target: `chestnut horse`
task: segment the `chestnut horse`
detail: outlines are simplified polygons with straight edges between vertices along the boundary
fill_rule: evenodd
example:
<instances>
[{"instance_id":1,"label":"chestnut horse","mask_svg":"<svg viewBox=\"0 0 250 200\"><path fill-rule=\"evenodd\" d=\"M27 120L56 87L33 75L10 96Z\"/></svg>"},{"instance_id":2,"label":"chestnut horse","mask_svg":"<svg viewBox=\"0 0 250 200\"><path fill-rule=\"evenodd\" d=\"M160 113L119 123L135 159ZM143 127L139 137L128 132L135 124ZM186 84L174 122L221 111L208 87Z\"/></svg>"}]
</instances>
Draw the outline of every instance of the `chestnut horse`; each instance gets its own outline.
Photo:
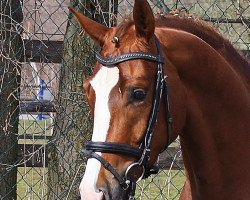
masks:
<instances>
[{"instance_id":1,"label":"chestnut horse","mask_svg":"<svg viewBox=\"0 0 250 200\"><path fill-rule=\"evenodd\" d=\"M94 117L94 123L92 140L86 144L86 152L89 157L84 175L80 187L81 198L85 200L114 200L133 199L136 181L158 171L154 166L158 156L179 135L181 144L187 179L182 192L180 199L220 200L237 199L250 199L250 124L250 66L238 53L227 40L223 39L213 28L201 21L183 18L159 16L155 21L152 10L146 0L135 0L132 20L123 21L118 27L108 28L90 19L70 8L71 12L75 15L85 31L95 42L101 46L101 52L97 54L97 63L94 70L94 74L84 82L84 86L92 113Z\"/></svg>"}]
</instances>

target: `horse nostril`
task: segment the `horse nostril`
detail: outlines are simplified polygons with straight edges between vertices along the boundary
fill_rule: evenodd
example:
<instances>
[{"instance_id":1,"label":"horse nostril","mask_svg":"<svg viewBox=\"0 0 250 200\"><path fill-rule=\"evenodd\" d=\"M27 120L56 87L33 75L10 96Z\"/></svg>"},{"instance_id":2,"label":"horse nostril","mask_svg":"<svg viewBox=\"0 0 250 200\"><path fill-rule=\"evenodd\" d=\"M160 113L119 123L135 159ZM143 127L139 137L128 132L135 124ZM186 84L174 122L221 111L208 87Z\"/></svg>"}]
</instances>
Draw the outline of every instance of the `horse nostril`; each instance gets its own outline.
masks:
<instances>
[{"instance_id":1,"label":"horse nostril","mask_svg":"<svg viewBox=\"0 0 250 200\"><path fill-rule=\"evenodd\" d=\"M99 200L110 200L110 199L107 194L108 194L107 191L106 191L103 189L97 189L100 191L98 192L102 194L102 198Z\"/></svg>"},{"instance_id":2,"label":"horse nostril","mask_svg":"<svg viewBox=\"0 0 250 200\"><path fill-rule=\"evenodd\" d=\"M104 193L102 189L98 189L100 194L101 193L102 193L104 198Z\"/></svg>"},{"instance_id":3,"label":"horse nostril","mask_svg":"<svg viewBox=\"0 0 250 200\"><path fill-rule=\"evenodd\" d=\"M104 192L100 189L99 188L99 193L103 194L102 195L101 199L99 200L106 200Z\"/></svg>"}]
</instances>

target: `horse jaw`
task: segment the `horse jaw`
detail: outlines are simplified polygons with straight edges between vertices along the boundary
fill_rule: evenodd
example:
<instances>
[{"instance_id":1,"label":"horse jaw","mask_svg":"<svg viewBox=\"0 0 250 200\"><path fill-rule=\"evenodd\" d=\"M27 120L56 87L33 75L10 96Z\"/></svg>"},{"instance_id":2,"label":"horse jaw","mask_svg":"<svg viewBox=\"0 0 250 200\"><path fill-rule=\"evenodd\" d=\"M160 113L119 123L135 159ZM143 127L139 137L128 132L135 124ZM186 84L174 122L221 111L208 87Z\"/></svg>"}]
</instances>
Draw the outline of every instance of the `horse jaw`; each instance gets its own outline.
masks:
<instances>
[{"instance_id":1,"label":"horse jaw","mask_svg":"<svg viewBox=\"0 0 250 200\"><path fill-rule=\"evenodd\" d=\"M111 119L109 108L109 96L111 91L117 83L119 79L119 69L116 67L109 68L107 67L101 67L95 76L90 82L90 83L93 88L95 92L96 100L95 98L94 121L94 126L93 130L92 141L99 142L105 142L109 127L110 123L110 117ZM84 176L82 180L79 188L81 195L81 199L88 200L99 200L103 198L103 193L99 191L99 190L96 186L97 181L99 173L101 167L101 163L95 159L89 159L86 168ZM100 155L101 157L101 153L97 153Z\"/></svg>"}]
</instances>

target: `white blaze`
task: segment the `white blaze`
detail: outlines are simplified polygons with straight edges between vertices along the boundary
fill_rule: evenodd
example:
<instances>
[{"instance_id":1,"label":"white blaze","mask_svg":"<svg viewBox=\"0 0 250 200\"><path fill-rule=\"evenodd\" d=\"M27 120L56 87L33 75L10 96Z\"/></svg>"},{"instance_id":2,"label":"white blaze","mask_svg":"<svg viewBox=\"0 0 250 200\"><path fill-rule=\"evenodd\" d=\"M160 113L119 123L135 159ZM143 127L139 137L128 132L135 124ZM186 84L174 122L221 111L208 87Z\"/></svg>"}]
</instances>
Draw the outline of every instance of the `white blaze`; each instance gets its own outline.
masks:
<instances>
[{"instance_id":1,"label":"white blaze","mask_svg":"<svg viewBox=\"0 0 250 200\"><path fill-rule=\"evenodd\" d=\"M119 79L119 69L116 67L109 68L107 67L102 67L97 73L90 83L93 88L95 92L96 99L95 103L94 116L94 126L93 130L92 141L105 142L109 127L110 121L109 100L109 96L111 91L117 83ZM92 159L88 159L86 168L85 173L80 185L81 200L95 200L102 199L102 193L98 191L96 187L96 183L101 165L101 163L95 159L91 158ZM98 153L100 155L102 154Z\"/></svg>"}]
</instances>

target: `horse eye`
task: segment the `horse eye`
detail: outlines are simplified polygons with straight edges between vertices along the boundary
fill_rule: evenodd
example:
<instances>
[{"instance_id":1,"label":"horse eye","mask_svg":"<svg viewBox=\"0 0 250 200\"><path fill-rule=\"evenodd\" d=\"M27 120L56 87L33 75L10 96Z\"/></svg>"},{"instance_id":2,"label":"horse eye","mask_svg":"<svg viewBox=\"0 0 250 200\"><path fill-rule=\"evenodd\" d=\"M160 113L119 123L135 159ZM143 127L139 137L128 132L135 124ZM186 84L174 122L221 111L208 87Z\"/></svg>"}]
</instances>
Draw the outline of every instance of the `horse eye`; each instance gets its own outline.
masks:
<instances>
[{"instance_id":1,"label":"horse eye","mask_svg":"<svg viewBox=\"0 0 250 200\"><path fill-rule=\"evenodd\" d=\"M145 100L147 94L146 91L145 91L142 89L135 89L133 92L133 99L137 101L141 101Z\"/></svg>"}]
</instances>

